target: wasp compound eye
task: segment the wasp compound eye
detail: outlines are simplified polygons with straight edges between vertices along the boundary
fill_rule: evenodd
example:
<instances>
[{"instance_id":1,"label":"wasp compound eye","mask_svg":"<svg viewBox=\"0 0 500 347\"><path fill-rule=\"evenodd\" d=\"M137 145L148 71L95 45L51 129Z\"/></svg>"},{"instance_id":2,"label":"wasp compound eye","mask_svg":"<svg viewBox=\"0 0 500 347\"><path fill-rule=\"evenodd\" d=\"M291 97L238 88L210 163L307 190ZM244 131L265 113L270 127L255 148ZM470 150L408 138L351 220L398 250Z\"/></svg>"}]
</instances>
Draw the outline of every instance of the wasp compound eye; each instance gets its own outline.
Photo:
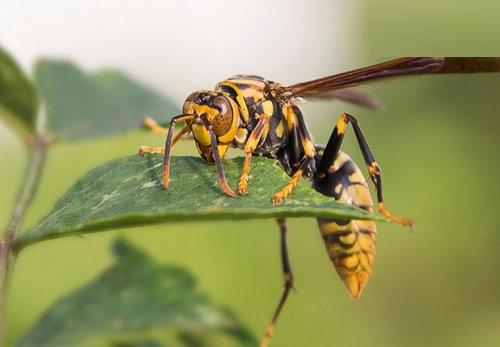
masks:
<instances>
[{"instance_id":1,"label":"wasp compound eye","mask_svg":"<svg viewBox=\"0 0 500 347\"><path fill-rule=\"evenodd\" d=\"M214 132L217 136L221 136L229 132L231 128L233 121L233 114L231 105L229 101L226 97L222 96L216 96L212 102L213 107L218 108L219 112L212 121L212 124Z\"/></svg>"}]
</instances>

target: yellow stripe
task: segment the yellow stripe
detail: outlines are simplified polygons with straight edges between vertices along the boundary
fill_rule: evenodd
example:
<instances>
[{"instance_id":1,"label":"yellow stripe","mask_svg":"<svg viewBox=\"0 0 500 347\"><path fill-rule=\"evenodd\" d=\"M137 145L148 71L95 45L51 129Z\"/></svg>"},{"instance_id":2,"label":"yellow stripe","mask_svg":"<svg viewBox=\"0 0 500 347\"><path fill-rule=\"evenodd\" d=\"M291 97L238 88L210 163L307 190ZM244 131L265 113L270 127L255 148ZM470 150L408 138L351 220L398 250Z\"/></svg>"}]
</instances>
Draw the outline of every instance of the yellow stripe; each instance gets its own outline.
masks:
<instances>
[{"instance_id":1,"label":"yellow stripe","mask_svg":"<svg viewBox=\"0 0 500 347\"><path fill-rule=\"evenodd\" d=\"M242 112L243 120L247 123L248 123L249 117L249 112L247 107L245 101L242 91L233 83L227 81L223 81L218 84L216 88L223 87L228 87L232 89L237 94L236 99L240 108Z\"/></svg>"},{"instance_id":2,"label":"yellow stripe","mask_svg":"<svg viewBox=\"0 0 500 347\"><path fill-rule=\"evenodd\" d=\"M306 156L311 158L314 157L315 153L315 151L314 146L310 140L301 136L301 140L303 148L304 148L304 152Z\"/></svg>"}]
</instances>

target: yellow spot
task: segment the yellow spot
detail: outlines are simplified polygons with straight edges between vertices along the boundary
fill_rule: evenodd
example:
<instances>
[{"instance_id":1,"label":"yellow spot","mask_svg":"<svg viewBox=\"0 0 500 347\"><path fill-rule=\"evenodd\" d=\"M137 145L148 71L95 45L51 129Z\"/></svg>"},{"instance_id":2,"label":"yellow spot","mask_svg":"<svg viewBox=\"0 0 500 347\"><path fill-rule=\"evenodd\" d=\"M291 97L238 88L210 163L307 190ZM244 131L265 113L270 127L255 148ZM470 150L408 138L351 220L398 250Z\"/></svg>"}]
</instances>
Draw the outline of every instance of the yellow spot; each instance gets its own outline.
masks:
<instances>
[{"instance_id":1,"label":"yellow spot","mask_svg":"<svg viewBox=\"0 0 500 347\"><path fill-rule=\"evenodd\" d=\"M346 127L348 123L348 119L346 115L343 113L342 113L338 122L337 123L337 130L338 134L342 134L345 133Z\"/></svg>"},{"instance_id":2,"label":"yellow spot","mask_svg":"<svg viewBox=\"0 0 500 347\"><path fill-rule=\"evenodd\" d=\"M342 184L340 182L334 189L335 193L339 194L342 188Z\"/></svg>"},{"instance_id":3,"label":"yellow spot","mask_svg":"<svg viewBox=\"0 0 500 347\"><path fill-rule=\"evenodd\" d=\"M272 116L274 111L274 108L272 102L268 100L262 103L262 107L264 114L269 115L267 116Z\"/></svg>"},{"instance_id":4,"label":"yellow spot","mask_svg":"<svg viewBox=\"0 0 500 347\"><path fill-rule=\"evenodd\" d=\"M284 133L284 126L282 121L281 120L275 130L276 135L278 136L276 137L282 138Z\"/></svg>"}]
</instances>

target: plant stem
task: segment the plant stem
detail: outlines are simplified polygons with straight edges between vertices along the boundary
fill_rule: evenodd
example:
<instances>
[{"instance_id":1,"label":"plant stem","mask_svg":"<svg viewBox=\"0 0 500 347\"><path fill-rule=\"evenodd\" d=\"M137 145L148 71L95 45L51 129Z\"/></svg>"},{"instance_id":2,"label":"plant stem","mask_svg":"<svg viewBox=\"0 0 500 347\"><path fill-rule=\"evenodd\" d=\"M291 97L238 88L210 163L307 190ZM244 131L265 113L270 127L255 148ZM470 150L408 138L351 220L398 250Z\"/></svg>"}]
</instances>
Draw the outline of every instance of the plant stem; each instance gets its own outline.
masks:
<instances>
[{"instance_id":1,"label":"plant stem","mask_svg":"<svg viewBox=\"0 0 500 347\"><path fill-rule=\"evenodd\" d=\"M40 134L36 134L33 140L31 157L21 190L18 196L14 211L12 212L11 217L4 233L7 243L11 242L19 231L22 222L25 216L26 212L32 201L37 189L46 155L48 142L45 136Z\"/></svg>"},{"instance_id":2,"label":"plant stem","mask_svg":"<svg viewBox=\"0 0 500 347\"><path fill-rule=\"evenodd\" d=\"M7 294L9 274L12 270L15 260L15 255L12 251L12 245L14 240L20 229L28 208L31 204L37 190L45 161L48 145L48 141L45 135L38 133L34 135L31 147L31 156L21 189L18 195L16 203L8 224L4 232L0 241L0 346L4 346L5 334L5 303Z\"/></svg>"},{"instance_id":3,"label":"plant stem","mask_svg":"<svg viewBox=\"0 0 500 347\"><path fill-rule=\"evenodd\" d=\"M14 258L11 253L6 242L6 240L2 240L0 247L0 346L3 346L5 341L5 328L6 324L5 317L5 308L7 292L8 281L10 270L13 264Z\"/></svg>"}]
</instances>

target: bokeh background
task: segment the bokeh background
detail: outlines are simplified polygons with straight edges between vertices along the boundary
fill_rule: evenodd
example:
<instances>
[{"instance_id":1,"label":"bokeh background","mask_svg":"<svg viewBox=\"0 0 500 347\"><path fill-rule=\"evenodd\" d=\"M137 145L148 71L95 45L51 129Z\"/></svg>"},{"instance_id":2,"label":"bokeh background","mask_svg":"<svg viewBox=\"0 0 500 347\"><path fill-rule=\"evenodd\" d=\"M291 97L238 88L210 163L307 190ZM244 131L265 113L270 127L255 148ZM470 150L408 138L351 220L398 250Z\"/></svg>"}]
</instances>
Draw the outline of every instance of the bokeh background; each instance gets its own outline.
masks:
<instances>
[{"instance_id":1,"label":"bokeh background","mask_svg":"<svg viewBox=\"0 0 500 347\"><path fill-rule=\"evenodd\" d=\"M499 229L500 75L442 76L395 80L365 88L379 96L386 105L382 112L372 112L340 103L306 104L304 109L317 142L326 141L340 111L356 113L384 173L386 203L396 213L413 217L418 222L413 234L395 225L379 224L378 258L373 278L358 303L350 300L328 259L313 219L291 219L289 244L297 291L293 293L278 325L273 346L500 346L500 310ZM500 56L499 1L424 1L404 2L393 0L338 1L257 1L236 3L229 1L142 1L75 1L13 1L3 5L0 14L0 41L29 71L36 56L67 57L89 70L107 66L118 67L170 97L180 108L183 98L195 89L210 87L231 74L248 72L291 83L403 55ZM123 235L162 262L180 264L190 269L213 298L232 307L259 337L280 295L282 286L277 229L273 220L245 222L186 223L121 230L42 243L24 250L17 262L9 297L8 346L12 346L41 313L62 296L93 278L112 262L108 247L115 235ZM139 144L161 144L163 140L147 133L133 133L117 137L53 145L39 191L25 224L25 229L42 217L75 179L99 163L135 152ZM0 220L5 225L25 168L27 155L14 134L0 124ZM362 164L353 136L347 137L343 148ZM176 148L176 154L194 154L194 144L187 142Z\"/></svg>"}]
</instances>

